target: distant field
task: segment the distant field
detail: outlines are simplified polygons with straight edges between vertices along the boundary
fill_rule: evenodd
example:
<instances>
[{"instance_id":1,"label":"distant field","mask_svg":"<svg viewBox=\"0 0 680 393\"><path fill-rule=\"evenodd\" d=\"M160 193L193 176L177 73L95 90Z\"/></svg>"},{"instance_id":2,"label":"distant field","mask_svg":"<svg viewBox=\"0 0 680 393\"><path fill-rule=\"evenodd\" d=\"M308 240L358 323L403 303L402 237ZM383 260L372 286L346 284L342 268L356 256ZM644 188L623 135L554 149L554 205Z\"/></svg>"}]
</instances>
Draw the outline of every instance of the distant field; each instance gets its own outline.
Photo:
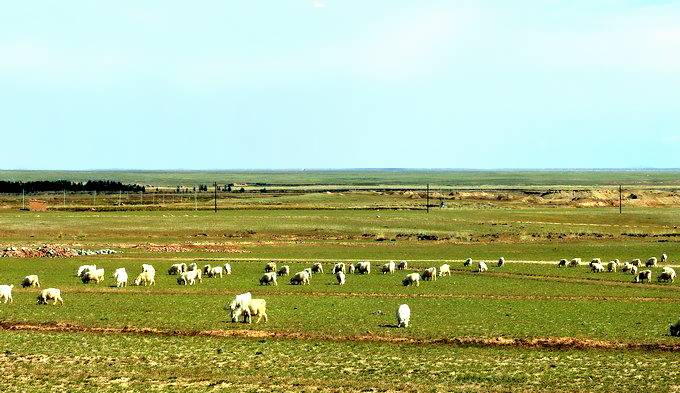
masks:
<instances>
[{"instance_id":1,"label":"distant field","mask_svg":"<svg viewBox=\"0 0 680 393\"><path fill-rule=\"evenodd\" d=\"M260 183L271 185L327 185L368 186L391 185L423 186L427 183L438 186L476 187L481 186L503 186L514 187L559 185L582 186L612 186L621 184L639 186L649 185L660 186L680 186L680 169L668 170L589 170L492 171L466 170L378 170L309 170L287 171L16 171L0 170L0 179L16 181L47 180L60 180L83 181L94 179L115 180L125 183L135 183L160 187L195 186L199 184Z\"/></svg>"},{"instance_id":2,"label":"distant field","mask_svg":"<svg viewBox=\"0 0 680 393\"><path fill-rule=\"evenodd\" d=\"M680 206L626 206L622 215L617 208L525 205L525 201L452 201L452 207L430 211L351 209L350 204L382 206L423 201L382 193L351 194L342 199L321 193L285 196L289 203L338 203L336 210L294 208L219 210L62 211L32 212L0 208L0 248L60 244L75 248L112 248L121 252L114 255L65 258L0 258L0 284L15 284L13 304L0 304L0 387L3 391L50 390L116 391L143 390L152 385L161 390L292 391L572 391L619 390L674 391L680 388L680 340L668 335L668 326L680 317L680 280L668 285L655 280L662 267L653 268L653 283L635 284L627 273L591 273L587 266L557 269L556 261L561 258L643 259L668 253L670 266L680 266ZM268 302L270 322L254 325L231 323L223 307L234 294L249 291ZM265 262L272 260L290 265L293 273L321 260L327 273L313 276L310 286L293 286L282 276L277 287L257 285ZM178 285L166 268L178 261L213 265L231 262L235 274L186 287ZM406 272L382 275L378 267L387 260L409 260L409 272L450 263L453 275L407 288L400 284ZM152 263L158 271L157 286L116 288L110 275L116 267L125 267L133 279L144 263ZM65 306L35 306L36 289L18 288L22 276L38 273L44 287L53 286L63 290ZM338 286L329 271L335 261L353 262L366 259L373 263L371 275L350 275L345 286ZM92 262L107 270L105 283L85 286L74 275L78 265ZM409 329L395 329L394 309L404 302L414 311ZM480 274L462 264L466 257L490 262L489 272ZM250 194L248 204L274 203L279 196ZM509 261L500 269L494 263L502 255Z\"/></svg>"}]
</instances>

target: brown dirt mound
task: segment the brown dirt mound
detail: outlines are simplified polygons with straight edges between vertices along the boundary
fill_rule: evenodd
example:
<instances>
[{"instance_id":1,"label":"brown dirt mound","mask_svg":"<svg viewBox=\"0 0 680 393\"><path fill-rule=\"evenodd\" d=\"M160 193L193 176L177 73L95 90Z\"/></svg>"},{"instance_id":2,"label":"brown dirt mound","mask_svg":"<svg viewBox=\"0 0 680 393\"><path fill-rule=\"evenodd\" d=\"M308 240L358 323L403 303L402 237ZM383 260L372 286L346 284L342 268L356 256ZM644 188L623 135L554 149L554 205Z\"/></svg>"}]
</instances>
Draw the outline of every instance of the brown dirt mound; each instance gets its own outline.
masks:
<instances>
[{"instance_id":1,"label":"brown dirt mound","mask_svg":"<svg viewBox=\"0 0 680 393\"><path fill-rule=\"evenodd\" d=\"M370 334L345 336L329 335L319 333L283 332L237 329L220 329L192 331L188 330L172 330L152 328L143 328L128 326L120 328L112 327L88 327L67 323L41 324L0 322L0 329L11 331L68 332L79 333L106 334L130 334L195 337L236 337L335 341L376 342L401 344L428 345L446 345L462 347L510 347L540 349L583 349L680 351L680 343L629 342L586 339L570 337L518 338L496 337L487 338L479 337L455 337L432 339L384 336Z\"/></svg>"}]
</instances>

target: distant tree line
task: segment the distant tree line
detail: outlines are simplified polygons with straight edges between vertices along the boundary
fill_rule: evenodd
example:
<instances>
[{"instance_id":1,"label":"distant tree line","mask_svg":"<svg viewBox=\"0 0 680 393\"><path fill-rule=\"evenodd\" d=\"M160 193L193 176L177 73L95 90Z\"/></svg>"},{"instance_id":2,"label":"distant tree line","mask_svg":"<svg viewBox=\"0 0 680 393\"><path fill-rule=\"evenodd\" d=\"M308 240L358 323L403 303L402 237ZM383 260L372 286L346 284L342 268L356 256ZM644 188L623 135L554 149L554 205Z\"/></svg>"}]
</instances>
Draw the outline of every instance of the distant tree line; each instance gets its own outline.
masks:
<instances>
[{"instance_id":1,"label":"distant tree line","mask_svg":"<svg viewBox=\"0 0 680 393\"><path fill-rule=\"evenodd\" d=\"M20 193L23 191L27 193L67 191L72 192L90 192L94 191L101 192L117 192L121 191L130 192L145 192L145 187L134 184L125 184L116 181L98 180L91 180L84 182L75 182L63 180L55 181L32 181L26 182L0 181L0 193Z\"/></svg>"}]
</instances>

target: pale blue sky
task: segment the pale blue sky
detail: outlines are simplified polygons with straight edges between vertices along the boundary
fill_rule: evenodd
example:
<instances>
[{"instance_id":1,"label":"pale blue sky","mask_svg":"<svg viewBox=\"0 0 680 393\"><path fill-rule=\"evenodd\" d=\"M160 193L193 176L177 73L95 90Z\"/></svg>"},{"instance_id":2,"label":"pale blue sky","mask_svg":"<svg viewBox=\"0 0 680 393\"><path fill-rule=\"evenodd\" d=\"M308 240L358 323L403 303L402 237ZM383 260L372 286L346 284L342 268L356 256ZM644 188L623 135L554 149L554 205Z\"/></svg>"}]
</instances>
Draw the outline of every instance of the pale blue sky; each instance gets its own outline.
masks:
<instances>
[{"instance_id":1,"label":"pale blue sky","mask_svg":"<svg viewBox=\"0 0 680 393\"><path fill-rule=\"evenodd\" d=\"M170 1L37 1L8 1L0 6L0 128L2 136L1 169L187 169L408 167L431 168L551 168L680 167L680 1L587 0L503 1L368 0Z\"/></svg>"}]
</instances>

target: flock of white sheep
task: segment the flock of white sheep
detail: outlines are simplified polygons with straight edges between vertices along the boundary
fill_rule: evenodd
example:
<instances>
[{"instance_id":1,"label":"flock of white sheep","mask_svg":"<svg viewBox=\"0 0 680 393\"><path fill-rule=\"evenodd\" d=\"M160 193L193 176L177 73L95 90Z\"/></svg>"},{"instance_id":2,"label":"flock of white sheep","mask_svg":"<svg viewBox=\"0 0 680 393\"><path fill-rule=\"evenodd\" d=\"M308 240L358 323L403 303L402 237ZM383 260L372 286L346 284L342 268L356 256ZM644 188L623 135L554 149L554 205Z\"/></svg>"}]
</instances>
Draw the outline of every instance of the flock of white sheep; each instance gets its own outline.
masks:
<instances>
[{"instance_id":1,"label":"flock of white sheep","mask_svg":"<svg viewBox=\"0 0 680 393\"><path fill-rule=\"evenodd\" d=\"M170 266L168 274L177 276L177 285L193 285L197 282L202 282L203 276L214 278L232 274L232 266L228 263L216 266L204 265L201 270L196 263L178 263ZM252 293L248 292L237 296L224 308L230 310L232 322L252 323L252 317L257 316L257 324L263 318L267 323L266 303L265 299L252 299ZM648 269L639 271L642 266L641 260L637 259L621 264L617 258L604 265L599 258L594 258L589 264L591 271L596 273L621 271L635 275L634 282L651 282L652 271ZM402 281L403 286L419 286L421 281L436 281L438 277L451 276L451 266L445 263L438 267L430 267L418 272L407 273ZM334 264L330 272L336 278L338 285L345 285L348 274L362 275L371 273L371 261L360 261L354 264L339 262ZM273 260L265 265L263 274L259 280L259 285L278 285L278 277L289 276L291 272L289 265L278 266ZM105 270L94 265L81 265L75 274L85 284L104 282ZM324 269L322 263L314 262L312 266L293 274L289 281L291 285L310 285L311 277L316 274L324 274ZM142 264L142 270L133 281L136 286L155 285L156 270L151 264ZM37 304L64 304L60 290L56 288L48 288L41 291L37 299ZM408 327L410 319L411 311L408 305L402 303L396 311L397 327ZM390 261L380 266L380 273L385 274L393 274L398 270L408 270L408 261ZM115 269L113 277L116 281L116 287L126 287L128 283L128 275L125 267ZM658 282L674 282L676 274L673 268L665 266L658 276ZM0 301L13 303L12 290L15 285L0 285ZM39 276L29 275L22 280L22 287L40 287ZM569 261L562 259L557 263L557 267L577 267L582 265L581 258L574 258ZM481 273L488 271L487 263L478 260L476 272ZM657 257L650 257L644 265L647 269L658 265ZM463 262L463 267L469 267L474 263L471 257ZM497 262L497 267L503 267L506 259L502 256ZM668 258L664 252L659 259L661 263L667 262Z\"/></svg>"}]
</instances>

